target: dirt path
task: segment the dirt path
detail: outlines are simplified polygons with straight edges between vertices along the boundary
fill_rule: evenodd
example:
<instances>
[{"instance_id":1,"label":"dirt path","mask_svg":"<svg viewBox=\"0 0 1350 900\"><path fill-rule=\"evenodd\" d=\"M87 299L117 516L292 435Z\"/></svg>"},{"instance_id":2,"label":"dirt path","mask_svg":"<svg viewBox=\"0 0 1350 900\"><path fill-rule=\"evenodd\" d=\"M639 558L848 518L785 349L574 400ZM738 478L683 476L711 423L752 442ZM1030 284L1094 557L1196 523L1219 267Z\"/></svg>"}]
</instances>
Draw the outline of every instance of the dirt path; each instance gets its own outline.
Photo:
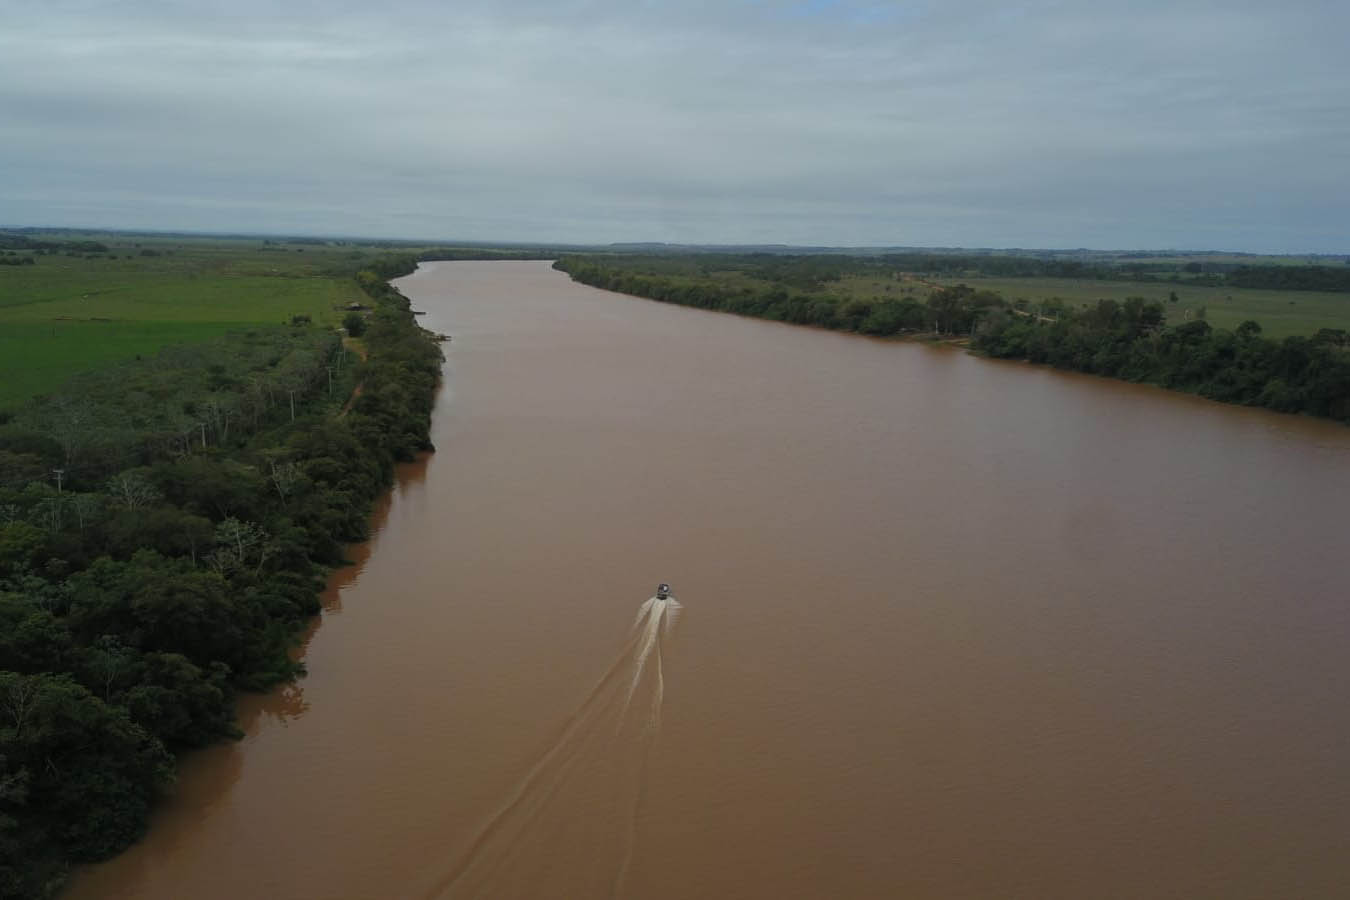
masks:
<instances>
[{"instance_id":1,"label":"dirt path","mask_svg":"<svg viewBox=\"0 0 1350 900\"><path fill-rule=\"evenodd\" d=\"M363 362L368 358L368 351L363 342L356 338L343 337L343 346L357 354ZM364 382L357 382L348 400L338 415L338 419L344 418L351 409L358 398L362 395Z\"/></svg>"}]
</instances>

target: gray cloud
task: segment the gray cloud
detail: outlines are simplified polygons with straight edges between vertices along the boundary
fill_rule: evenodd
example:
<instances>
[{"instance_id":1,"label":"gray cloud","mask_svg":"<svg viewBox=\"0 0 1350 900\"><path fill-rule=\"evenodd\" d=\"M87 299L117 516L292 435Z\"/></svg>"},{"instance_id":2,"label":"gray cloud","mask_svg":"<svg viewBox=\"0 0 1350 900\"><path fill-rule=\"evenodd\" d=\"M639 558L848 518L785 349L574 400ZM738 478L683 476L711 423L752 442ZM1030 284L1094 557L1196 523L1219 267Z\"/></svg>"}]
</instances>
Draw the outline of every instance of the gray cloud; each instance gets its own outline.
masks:
<instances>
[{"instance_id":1,"label":"gray cloud","mask_svg":"<svg viewBox=\"0 0 1350 900\"><path fill-rule=\"evenodd\" d=\"M0 223L283 231L510 240L601 241L620 240L1018 246L1183 247L1344 252L1350 154L1350 63L1342 49L1350 15L1335 3L1142 2L1125 9L1058 3L696 2L426 3L198 4L134 1L0 6Z\"/></svg>"}]
</instances>

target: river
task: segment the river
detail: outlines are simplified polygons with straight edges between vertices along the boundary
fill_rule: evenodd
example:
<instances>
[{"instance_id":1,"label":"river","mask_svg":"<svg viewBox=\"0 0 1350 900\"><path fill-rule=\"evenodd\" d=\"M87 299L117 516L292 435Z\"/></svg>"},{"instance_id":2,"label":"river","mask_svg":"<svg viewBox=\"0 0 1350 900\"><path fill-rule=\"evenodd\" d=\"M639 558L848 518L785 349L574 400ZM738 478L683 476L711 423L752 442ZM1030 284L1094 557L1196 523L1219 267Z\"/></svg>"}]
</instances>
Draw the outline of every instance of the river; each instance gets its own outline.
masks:
<instances>
[{"instance_id":1,"label":"river","mask_svg":"<svg viewBox=\"0 0 1350 900\"><path fill-rule=\"evenodd\" d=\"M452 334L432 432L439 452L402 470L370 543L352 550L356 565L336 574L303 652L309 675L290 688L242 703L246 739L190 756L146 839L118 859L79 874L69 898L869 898L1341 897L1350 881L1350 536L1350 428L915 344L897 344L665 305L578 286L540 261L427 264L399 283L431 329ZM648 602L658 581L672 582L675 600Z\"/></svg>"}]
</instances>

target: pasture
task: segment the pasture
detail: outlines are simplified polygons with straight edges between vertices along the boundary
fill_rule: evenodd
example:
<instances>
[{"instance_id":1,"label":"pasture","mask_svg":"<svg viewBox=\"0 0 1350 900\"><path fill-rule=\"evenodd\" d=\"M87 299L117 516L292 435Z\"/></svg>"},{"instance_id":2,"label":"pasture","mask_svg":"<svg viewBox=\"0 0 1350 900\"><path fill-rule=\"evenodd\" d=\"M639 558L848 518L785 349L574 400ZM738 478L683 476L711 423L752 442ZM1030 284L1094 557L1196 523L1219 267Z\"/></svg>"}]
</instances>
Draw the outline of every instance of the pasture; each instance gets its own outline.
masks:
<instances>
[{"instance_id":1,"label":"pasture","mask_svg":"<svg viewBox=\"0 0 1350 900\"><path fill-rule=\"evenodd\" d=\"M209 338L251 324L288 322L293 316L306 315L318 324L338 325L344 305L366 299L350 276L363 259L380 253L377 248L267 242L257 238L208 238L81 234L78 238L98 240L109 247L109 254L22 253L35 259L34 265L0 266L0 409L50 388L79 371L153 352L166 345Z\"/></svg>"},{"instance_id":2,"label":"pasture","mask_svg":"<svg viewBox=\"0 0 1350 900\"><path fill-rule=\"evenodd\" d=\"M1070 306L1094 305L1099 298L1120 301L1136 295L1164 304L1170 325L1181 324L1204 308L1207 321L1216 328L1233 329L1246 320L1258 321L1267 337L1280 338L1291 335L1311 335L1321 328L1350 329L1350 294L1303 291L1279 291L1226 287L1208 287L1173 283L1039 278L991 277L969 274L958 277L923 278L922 282L909 275L897 282L863 276L848 276L836 284L827 286L827 291L850 297L897 297L909 294L923 301L934 287L965 283L976 289L995 291L1011 304L1022 298L1034 307L1047 300L1058 299ZM1178 302L1170 303L1170 293L1176 291Z\"/></svg>"}]
</instances>

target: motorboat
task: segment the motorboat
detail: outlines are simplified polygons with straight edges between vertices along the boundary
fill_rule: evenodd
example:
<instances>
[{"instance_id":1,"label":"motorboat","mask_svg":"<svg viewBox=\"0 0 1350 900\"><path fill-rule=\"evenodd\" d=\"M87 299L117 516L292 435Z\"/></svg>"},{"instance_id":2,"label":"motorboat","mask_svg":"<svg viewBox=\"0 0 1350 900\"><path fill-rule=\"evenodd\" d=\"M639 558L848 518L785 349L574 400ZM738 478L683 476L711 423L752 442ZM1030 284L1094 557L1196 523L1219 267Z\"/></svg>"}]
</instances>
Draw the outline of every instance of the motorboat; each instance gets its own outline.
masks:
<instances>
[{"instance_id":1,"label":"motorboat","mask_svg":"<svg viewBox=\"0 0 1350 900\"><path fill-rule=\"evenodd\" d=\"M660 583L657 588L656 595L656 599L661 600L666 600L670 598L671 594L671 588L669 584L665 583Z\"/></svg>"}]
</instances>

